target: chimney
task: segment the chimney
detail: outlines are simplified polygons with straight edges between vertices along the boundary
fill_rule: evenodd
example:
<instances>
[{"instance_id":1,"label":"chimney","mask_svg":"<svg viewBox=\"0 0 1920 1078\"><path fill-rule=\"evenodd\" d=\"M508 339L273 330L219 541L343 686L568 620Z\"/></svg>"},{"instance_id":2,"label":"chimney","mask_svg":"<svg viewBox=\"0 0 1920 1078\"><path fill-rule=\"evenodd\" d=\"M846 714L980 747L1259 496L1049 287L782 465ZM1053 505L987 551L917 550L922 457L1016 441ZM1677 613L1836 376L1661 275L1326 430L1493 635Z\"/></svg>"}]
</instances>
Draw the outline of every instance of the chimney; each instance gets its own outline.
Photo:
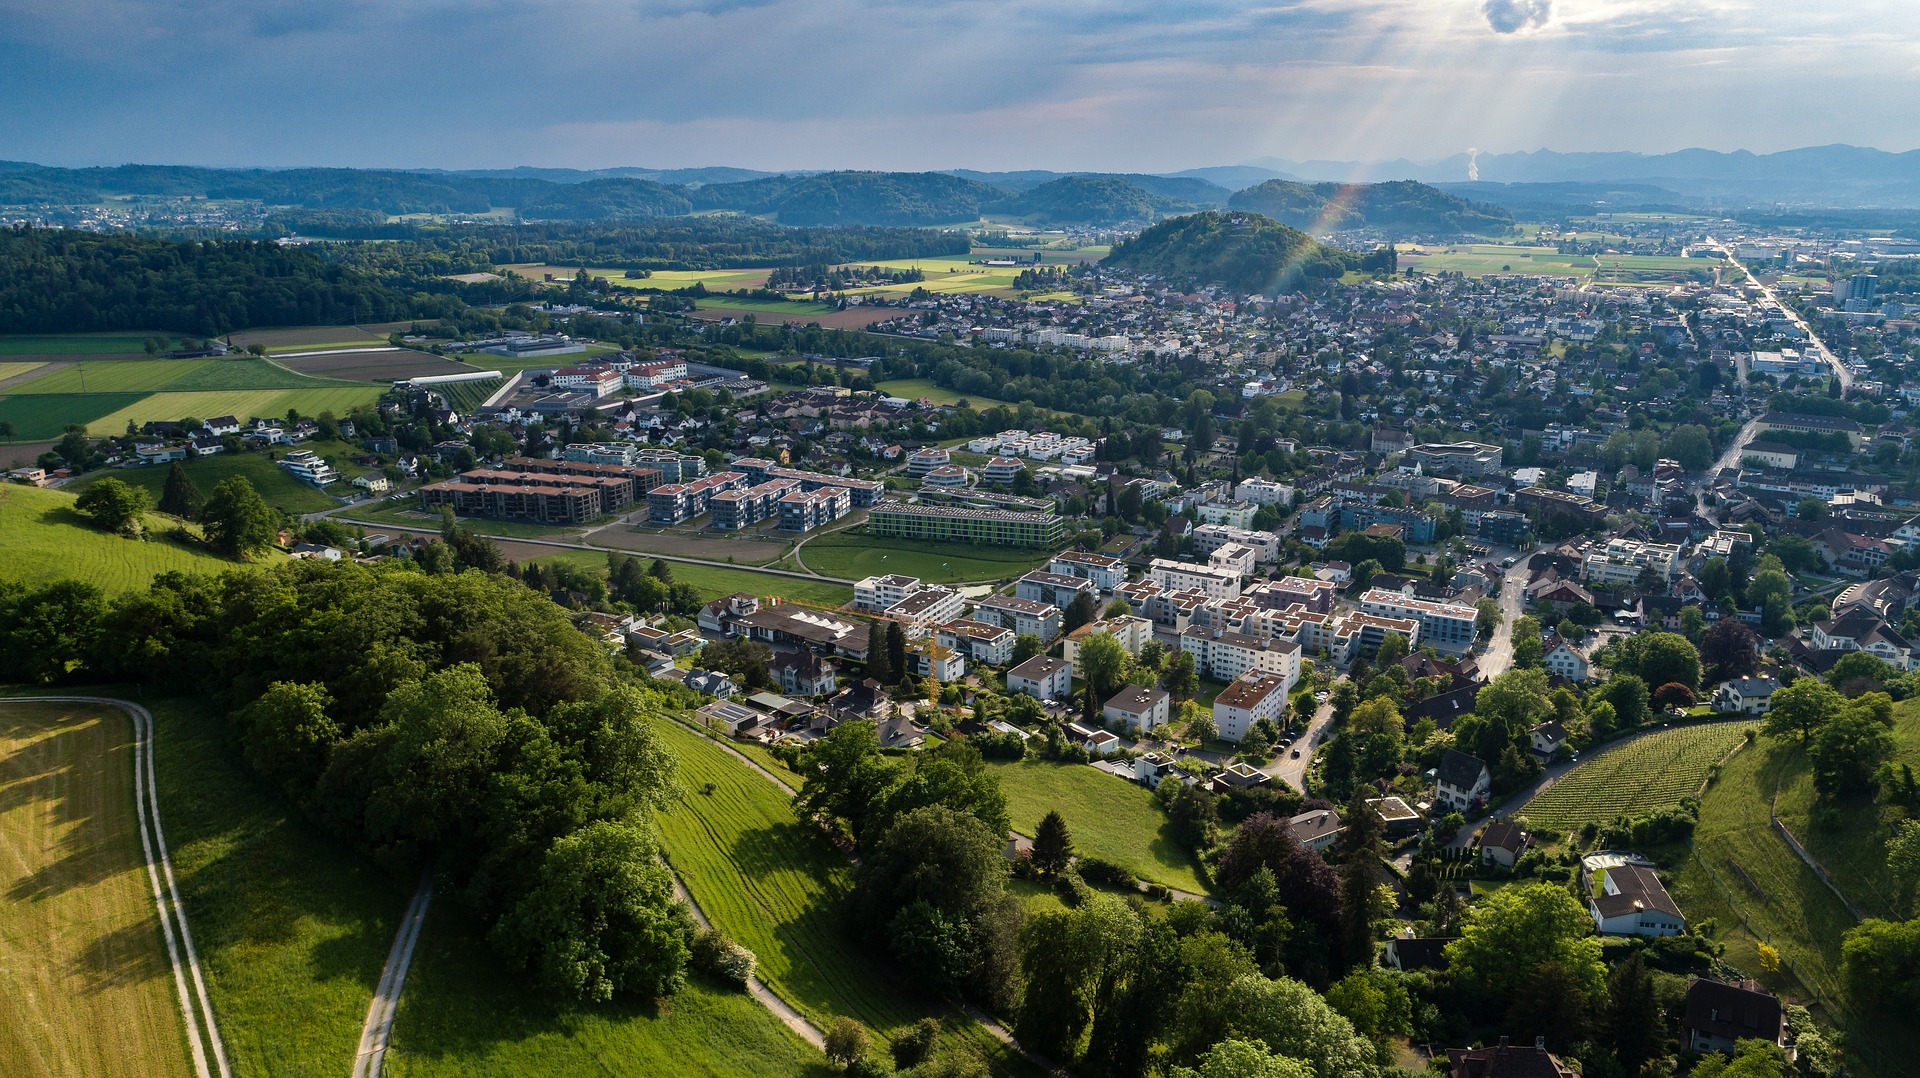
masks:
<instances>
[{"instance_id":1,"label":"chimney","mask_svg":"<svg viewBox=\"0 0 1920 1078\"><path fill-rule=\"evenodd\" d=\"M1536 1036L1535 1041L1535 1046L1536 1050L1545 1051L1545 1040L1544 1036Z\"/></svg>"}]
</instances>

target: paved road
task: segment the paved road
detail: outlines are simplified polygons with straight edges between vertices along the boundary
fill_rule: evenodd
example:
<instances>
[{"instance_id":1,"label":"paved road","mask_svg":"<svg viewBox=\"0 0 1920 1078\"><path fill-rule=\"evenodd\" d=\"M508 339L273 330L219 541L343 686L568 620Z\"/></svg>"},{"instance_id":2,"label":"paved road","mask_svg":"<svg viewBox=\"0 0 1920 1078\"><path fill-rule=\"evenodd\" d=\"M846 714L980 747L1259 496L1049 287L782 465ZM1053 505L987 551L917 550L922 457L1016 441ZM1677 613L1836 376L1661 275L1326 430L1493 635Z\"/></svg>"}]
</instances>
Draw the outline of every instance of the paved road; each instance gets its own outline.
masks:
<instances>
[{"instance_id":1,"label":"paved road","mask_svg":"<svg viewBox=\"0 0 1920 1078\"><path fill-rule=\"evenodd\" d=\"M1523 551L1516 555L1515 564L1506 570L1498 597L1502 618L1501 625L1496 628L1486 650L1475 659L1484 679L1490 681L1509 668L1513 660L1512 629L1523 613L1524 591L1528 578L1527 563L1531 552Z\"/></svg>"},{"instance_id":2,"label":"paved road","mask_svg":"<svg viewBox=\"0 0 1920 1078\"><path fill-rule=\"evenodd\" d=\"M378 1078L381 1072L401 992L433 892L433 873L429 869L423 871L419 884L405 912L373 996L363 1028L352 1072L353 1078Z\"/></svg>"},{"instance_id":3,"label":"paved road","mask_svg":"<svg viewBox=\"0 0 1920 1078\"><path fill-rule=\"evenodd\" d=\"M1277 750L1278 755L1262 770L1276 781L1285 782L1297 790L1305 791L1304 776L1318 745L1316 741L1332 721L1333 709L1330 701L1318 705L1304 733L1298 737L1291 748ZM1295 759L1291 754L1296 748L1301 755Z\"/></svg>"},{"instance_id":4,"label":"paved road","mask_svg":"<svg viewBox=\"0 0 1920 1078\"><path fill-rule=\"evenodd\" d=\"M1705 242L1720 249L1731 264L1744 272L1769 302L1781 308L1799 327L1806 335L1810 345L1832 369L1842 388L1843 395L1850 390L1854 378L1841 359L1832 352L1795 309L1781 302L1774 290L1737 259L1732 245L1720 244L1708 236Z\"/></svg>"},{"instance_id":5,"label":"paved road","mask_svg":"<svg viewBox=\"0 0 1920 1078\"><path fill-rule=\"evenodd\" d=\"M14 702L89 703L119 708L131 717L135 729L134 756L135 797L142 848L169 958L193 1062L198 1078L231 1078L231 1069L215 1021L200 959L191 935L160 820L153 747L155 727L151 712L135 702L117 698L76 695L42 695L5 698Z\"/></svg>"}]
</instances>

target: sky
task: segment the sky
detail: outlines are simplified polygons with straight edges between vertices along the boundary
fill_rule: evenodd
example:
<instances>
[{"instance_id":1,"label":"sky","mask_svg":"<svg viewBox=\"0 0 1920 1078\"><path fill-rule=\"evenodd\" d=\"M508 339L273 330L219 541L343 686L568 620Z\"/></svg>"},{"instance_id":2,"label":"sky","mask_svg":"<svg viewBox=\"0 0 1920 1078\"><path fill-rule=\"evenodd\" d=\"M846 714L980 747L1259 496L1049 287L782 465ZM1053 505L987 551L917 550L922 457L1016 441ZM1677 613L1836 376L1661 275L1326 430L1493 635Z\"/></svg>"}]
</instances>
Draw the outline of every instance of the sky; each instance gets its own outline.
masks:
<instances>
[{"instance_id":1,"label":"sky","mask_svg":"<svg viewBox=\"0 0 1920 1078\"><path fill-rule=\"evenodd\" d=\"M234 0L0 0L0 158L71 166L136 162L217 165L400 167L690 167L1161 171L1262 160L1431 160L1466 151L1745 149L1759 152L1843 142L1903 152L1920 144L1920 10L1915 0L1256 0Z\"/></svg>"}]
</instances>

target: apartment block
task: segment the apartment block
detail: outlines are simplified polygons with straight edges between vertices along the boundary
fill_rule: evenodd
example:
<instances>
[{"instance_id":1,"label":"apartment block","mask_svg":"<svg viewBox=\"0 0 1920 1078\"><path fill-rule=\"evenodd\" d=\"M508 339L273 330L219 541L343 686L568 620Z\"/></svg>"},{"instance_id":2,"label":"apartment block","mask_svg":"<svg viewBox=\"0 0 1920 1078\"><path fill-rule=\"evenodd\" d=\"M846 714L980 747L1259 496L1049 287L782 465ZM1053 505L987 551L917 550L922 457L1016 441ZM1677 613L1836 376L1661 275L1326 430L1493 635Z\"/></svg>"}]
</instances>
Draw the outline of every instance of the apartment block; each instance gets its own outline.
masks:
<instances>
[{"instance_id":1,"label":"apartment block","mask_svg":"<svg viewBox=\"0 0 1920 1078\"><path fill-rule=\"evenodd\" d=\"M1286 705L1288 688L1283 678L1275 674L1254 672L1237 679L1217 696L1213 706L1213 716L1219 735L1223 740L1237 742L1244 738L1253 725L1262 718L1278 723Z\"/></svg>"},{"instance_id":2,"label":"apartment block","mask_svg":"<svg viewBox=\"0 0 1920 1078\"><path fill-rule=\"evenodd\" d=\"M870 511L869 526L874 535L925 541L956 541L1030 547L1056 546L1064 540L1064 520L1054 513L1022 513L999 510L909 504L889 499L876 503Z\"/></svg>"},{"instance_id":3,"label":"apartment block","mask_svg":"<svg viewBox=\"0 0 1920 1078\"><path fill-rule=\"evenodd\" d=\"M1469 650L1477 636L1477 612L1473 606L1420 600L1382 589L1371 589L1361 596L1360 607L1362 612L1383 617L1416 621L1420 626L1419 642L1442 651L1458 654Z\"/></svg>"}]
</instances>

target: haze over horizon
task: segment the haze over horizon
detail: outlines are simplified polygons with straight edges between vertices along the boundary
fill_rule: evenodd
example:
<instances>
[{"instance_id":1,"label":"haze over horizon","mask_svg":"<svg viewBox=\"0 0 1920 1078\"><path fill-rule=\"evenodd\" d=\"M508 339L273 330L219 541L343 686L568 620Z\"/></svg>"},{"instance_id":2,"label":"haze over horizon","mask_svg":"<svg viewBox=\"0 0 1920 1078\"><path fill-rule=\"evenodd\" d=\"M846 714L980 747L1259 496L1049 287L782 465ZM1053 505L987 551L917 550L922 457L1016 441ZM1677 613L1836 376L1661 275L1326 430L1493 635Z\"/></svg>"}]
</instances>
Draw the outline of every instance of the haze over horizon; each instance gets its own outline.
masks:
<instances>
[{"instance_id":1,"label":"haze over horizon","mask_svg":"<svg viewBox=\"0 0 1920 1078\"><path fill-rule=\"evenodd\" d=\"M78 0L55 6L0 0L0 87L13 113L0 132L0 157L57 165L140 163L428 168L737 166L764 169L1035 169L1158 172L1271 158L1373 161L1529 150L1666 152L1690 147L1761 152L1839 143L1902 149L1920 144L1920 112L1874 106L1920 95L1920 5L1879 0L1820 10L1755 0L1280 0L1253 8L1212 0L1172 4L958 0L649 0L620 4L591 0L559 10L511 0L475 6L432 0L324 5L217 0L190 6L147 0Z\"/></svg>"}]
</instances>

